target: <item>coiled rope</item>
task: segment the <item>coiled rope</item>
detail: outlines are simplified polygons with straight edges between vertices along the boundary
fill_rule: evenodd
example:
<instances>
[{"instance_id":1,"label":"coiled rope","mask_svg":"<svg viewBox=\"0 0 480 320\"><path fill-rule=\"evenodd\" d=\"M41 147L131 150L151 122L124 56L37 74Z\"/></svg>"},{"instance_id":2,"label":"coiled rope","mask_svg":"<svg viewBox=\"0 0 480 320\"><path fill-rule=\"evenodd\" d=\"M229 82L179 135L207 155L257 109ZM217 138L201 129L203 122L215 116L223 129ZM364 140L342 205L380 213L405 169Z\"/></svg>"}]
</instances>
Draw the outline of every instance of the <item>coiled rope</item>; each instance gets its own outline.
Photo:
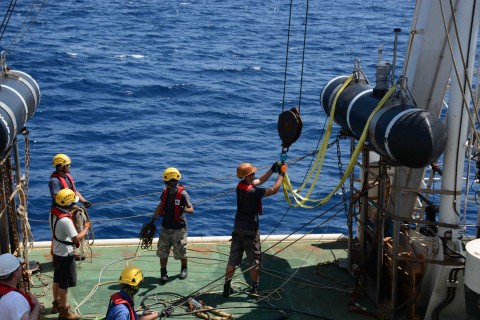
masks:
<instances>
[{"instance_id":1,"label":"coiled rope","mask_svg":"<svg viewBox=\"0 0 480 320\"><path fill-rule=\"evenodd\" d=\"M151 222L146 223L143 225L139 234L140 244L140 248L144 250L150 250L152 247L153 239L155 235L157 229L154 221L149 221Z\"/></svg>"}]
</instances>

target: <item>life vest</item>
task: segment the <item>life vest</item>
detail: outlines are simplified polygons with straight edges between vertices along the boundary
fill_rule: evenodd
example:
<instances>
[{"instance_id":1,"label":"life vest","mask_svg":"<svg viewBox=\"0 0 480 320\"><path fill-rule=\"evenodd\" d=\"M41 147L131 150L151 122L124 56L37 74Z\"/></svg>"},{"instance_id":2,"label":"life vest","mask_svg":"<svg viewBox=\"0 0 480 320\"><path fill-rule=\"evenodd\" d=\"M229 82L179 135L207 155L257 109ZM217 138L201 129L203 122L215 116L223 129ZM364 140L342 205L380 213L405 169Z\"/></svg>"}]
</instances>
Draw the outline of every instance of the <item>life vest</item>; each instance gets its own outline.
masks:
<instances>
[{"instance_id":1,"label":"life vest","mask_svg":"<svg viewBox=\"0 0 480 320\"><path fill-rule=\"evenodd\" d=\"M62 211L56 207L55 207L51 209L52 216L51 214L51 225L52 223L53 225L52 232L51 251L52 256L53 254L53 239L54 239L63 244L68 245L73 245L77 248L79 248L79 243L75 243L71 241L65 241L61 240L56 237L55 232L56 226L59 220L60 219L65 217L69 218L74 224L71 214L67 213L66 213ZM53 216L54 214L57 218L57 219L54 224L53 223Z\"/></svg>"},{"instance_id":2,"label":"life vest","mask_svg":"<svg viewBox=\"0 0 480 320\"><path fill-rule=\"evenodd\" d=\"M108 308L107 313L107 315L109 311L113 306L114 305L122 304L124 305L128 308L130 315L130 320L136 320L137 318L136 314L133 309L129 302L118 292L116 293L114 293L111 297L110 303Z\"/></svg>"},{"instance_id":3,"label":"life vest","mask_svg":"<svg viewBox=\"0 0 480 320\"><path fill-rule=\"evenodd\" d=\"M1 298L1 297L12 291L15 291L21 294L27 301L30 307L30 310L33 310L34 306L33 302L30 296L28 295L24 292L15 287L8 286L0 283L0 300Z\"/></svg>"},{"instance_id":4,"label":"life vest","mask_svg":"<svg viewBox=\"0 0 480 320\"><path fill-rule=\"evenodd\" d=\"M244 197L247 192L252 188L254 188L254 186L250 184L245 183L242 179L238 184L237 187L237 189L239 189L245 192L241 200L241 204L240 208L237 209L241 210L242 209ZM261 199L258 199L258 203L257 210L260 215L262 215L262 204Z\"/></svg>"},{"instance_id":5,"label":"life vest","mask_svg":"<svg viewBox=\"0 0 480 320\"><path fill-rule=\"evenodd\" d=\"M182 213L181 206L181 194L184 189L183 185L178 185L177 191L175 195L174 208L174 222L178 222L182 221L181 217ZM160 216L164 216L164 212L165 212L168 193L168 188L165 188L162 193L161 198Z\"/></svg>"},{"instance_id":6,"label":"life vest","mask_svg":"<svg viewBox=\"0 0 480 320\"><path fill-rule=\"evenodd\" d=\"M69 188L75 192L76 190L74 183L73 177L68 173L66 173L66 178L69 180L71 188L69 186L65 178L65 177L62 176L56 171L51 174L51 178L53 178L54 177L59 179L62 186L62 189L69 189Z\"/></svg>"}]
</instances>

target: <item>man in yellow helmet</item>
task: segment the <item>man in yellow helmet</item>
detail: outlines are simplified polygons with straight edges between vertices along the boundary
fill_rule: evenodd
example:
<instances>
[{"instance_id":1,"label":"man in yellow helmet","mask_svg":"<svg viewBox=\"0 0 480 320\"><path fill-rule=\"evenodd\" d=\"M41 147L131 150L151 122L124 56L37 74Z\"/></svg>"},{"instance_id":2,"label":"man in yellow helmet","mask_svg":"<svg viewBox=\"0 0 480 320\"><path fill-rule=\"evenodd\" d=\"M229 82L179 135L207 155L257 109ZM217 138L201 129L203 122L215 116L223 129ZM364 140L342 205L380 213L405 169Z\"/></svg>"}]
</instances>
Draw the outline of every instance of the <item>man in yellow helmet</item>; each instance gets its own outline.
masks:
<instances>
[{"instance_id":1,"label":"man in yellow helmet","mask_svg":"<svg viewBox=\"0 0 480 320\"><path fill-rule=\"evenodd\" d=\"M143 281L143 273L137 266L127 266L122 272L118 281L121 286L120 291L113 294L111 297L105 320L152 320L157 318L170 316L173 312L173 307L166 307L160 312L154 312L148 311L139 317L135 311L134 297L138 291Z\"/></svg>"},{"instance_id":2,"label":"man in yellow helmet","mask_svg":"<svg viewBox=\"0 0 480 320\"><path fill-rule=\"evenodd\" d=\"M160 259L160 269L161 273L160 284L164 284L168 281L167 264L170 250L173 246L174 260L181 260L181 268L179 278L184 279L188 277L187 260L187 222L185 217L185 213L193 214L194 210L188 194L183 186L177 183L181 179L181 175L177 168L170 167L165 170L163 174L163 179L166 186L164 189L160 198L160 202L157 207L152 218L153 223L159 216L163 216L161 227L160 235L157 247L157 255Z\"/></svg>"},{"instance_id":3,"label":"man in yellow helmet","mask_svg":"<svg viewBox=\"0 0 480 320\"><path fill-rule=\"evenodd\" d=\"M52 245L51 252L53 256L53 264L54 270L52 292L53 290L53 297L52 310L56 309L59 313L58 319L63 319L67 320L74 319L79 319L80 315L72 312L68 303L68 287L76 287L77 273L76 275L75 249L86 235L90 227L90 222L85 222L84 229L78 234L74 224L71 213L71 207L79 200L72 189L62 189L57 194L55 198L56 206L51 209L50 214L50 226L52 234Z\"/></svg>"},{"instance_id":4,"label":"man in yellow helmet","mask_svg":"<svg viewBox=\"0 0 480 320\"><path fill-rule=\"evenodd\" d=\"M52 162L53 166L55 167L55 171L51 175L49 183L49 187L52 199L52 207L56 206L55 205L55 197L58 192L63 189L70 189L74 191L76 196L78 196L80 202L82 202L86 208L91 207L91 203L84 198L75 186L73 178L70 173L71 158L64 154L58 154L53 157Z\"/></svg>"},{"instance_id":5,"label":"man in yellow helmet","mask_svg":"<svg viewBox=\"0 0 480 320\"><path fill-rule=\"evenodd\" d=\"M254 296L258 296L258 291L259 273L261 265L261 253L259 223L259 217L262 213L262 209L261 198L276 194L281 186L288 167L285 163L277 163L275 162L270 169L257 179L255 177L256 167L249 163L242 163L237 168L237 177L241 180L236 187L237 201L237 208L232 236L230 253L226 271L223 296L227 298L232 291L231 287L231 283L236 267L240 265L244 251L251 267L250 272L250 276L252 283L250 293ZM270 188L262 188L258 187L269 179L273 173L279 173L274 185Z\"/></svg>"}]
</instances>

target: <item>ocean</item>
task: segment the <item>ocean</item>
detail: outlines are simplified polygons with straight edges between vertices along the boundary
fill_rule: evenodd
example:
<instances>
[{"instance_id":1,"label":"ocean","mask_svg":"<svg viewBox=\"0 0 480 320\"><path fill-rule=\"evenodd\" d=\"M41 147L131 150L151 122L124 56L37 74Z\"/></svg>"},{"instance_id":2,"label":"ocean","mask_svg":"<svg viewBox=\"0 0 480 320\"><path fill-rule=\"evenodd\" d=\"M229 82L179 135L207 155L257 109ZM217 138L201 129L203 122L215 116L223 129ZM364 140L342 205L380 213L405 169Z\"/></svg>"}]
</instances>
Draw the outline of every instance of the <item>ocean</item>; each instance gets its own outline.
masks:
<instances>
[{"instance_id":1,"label":"ocean","mask_svg":"<svg viewBox=\"0 0 480 320\"><path fill-rule=\"evenodd\" d=\"M277 129L278 114L295 106L299 107L303 124L302 136L288 149L289 177L296 186L303 181L323 131L325 115L319 103L319 95L324 85L333 77L350 74L357 58L368 78L374 79L379 46L383 46L384 60L393 60L394 28L399 28L396 74L400 75L415 1L386 0L310 1L294 1L278 0L253 1L213 0L209 1L121 0L100 1L96 0L48 1L19 1L0 42L1 50L6 50L9 68L29 73L38 83L43 95L34 116L27 124L30 140L30 156L28 197L30 222L35 241L49 240L51 236L47 221L50 202L48 180L53 169L51 160L56 153L65 153L72 158L71 172L80 191L93 205L89 210L96 239L138 237L141 226L149 220L157 204L164 184L161 178L164 168L177 167L194 204L195 214L187 217L189 236L213 236L230 234L235 214L235 197L232 191L238 180L235 176L237 164L251 162L263 172L279 159L282 148ZM280 192L265 199L261 225L262 234L288 234L293 232L346 233L346 217L339 193L323 206L312 210L290 208ZM323 198L337 184L340 175L336 147L329 149L323 171L312 198ZM344 141L341 149L344 168L348 160L349 143ZM20 148L23 154L23 137L19 136ZM272 186L273 176L264 186ZM1 4L0 8L4 13L6 4ZM333 138L339 129L335 124Z\"/></svg>"}]
</instances>

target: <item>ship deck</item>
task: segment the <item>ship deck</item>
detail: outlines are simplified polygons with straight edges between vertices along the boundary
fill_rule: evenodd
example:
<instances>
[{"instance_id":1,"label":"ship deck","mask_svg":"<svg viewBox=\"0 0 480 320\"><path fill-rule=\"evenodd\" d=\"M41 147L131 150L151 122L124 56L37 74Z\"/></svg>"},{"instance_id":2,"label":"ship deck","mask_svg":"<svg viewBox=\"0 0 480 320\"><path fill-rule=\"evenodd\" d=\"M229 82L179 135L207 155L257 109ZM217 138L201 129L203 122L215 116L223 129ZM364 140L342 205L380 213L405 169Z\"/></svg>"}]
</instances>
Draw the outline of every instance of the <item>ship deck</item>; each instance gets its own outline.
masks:
<instances>
[{"instance_id":1,"label":"ship deck","mask_svg":"<svg viewBox=\"0 0 480 320\"><path fill-rule=\"evenodd\" d=\"M78 282L76 287L69 289L69 301L73 309L82 315L82 319L100 319L105 315L110 295L119 290L119 286L116 282L125 265L134 265L143 269L144 281L139 292L135 297L135 303L141 313L141 301L151 310L159 311L166 305L174 305L173 319L227 319L212 312L196 315L194 311L188 309L187 298L192 297L208 306L231 315L233 319L328 319L372 319L368 310L374 310L374 304L365 296L355 296L356 305L351 305L353 298L354 278L335 261L343 261L347 256L346 243L345 238L340 235L331 236L327 239L311 235L300 240L280 240L284 237L276 236L263 241L263 268L260 278L260 297L252 297L248 295L249 272L241 272L248 267L237 269L232 283L235 291L228 299L222 296L224 274L229 250L229 237L201 238L189 238L189 252L188 279L179 280L180 262L170 258L168 265L169 282L164 285L159 285L159 259L155 256L156 238L152 250L140 250L138 240L97 240L91 247L91 257L77 263L78 271ZM45 306L46 312L40 319L56 319L57 315L51 315L51 284L53 275L49 250L49 242L37 243L29 254L30 263L38 262L39 270L32 277L33 283L31 290Z\"/></svg>"}]
</instances>

